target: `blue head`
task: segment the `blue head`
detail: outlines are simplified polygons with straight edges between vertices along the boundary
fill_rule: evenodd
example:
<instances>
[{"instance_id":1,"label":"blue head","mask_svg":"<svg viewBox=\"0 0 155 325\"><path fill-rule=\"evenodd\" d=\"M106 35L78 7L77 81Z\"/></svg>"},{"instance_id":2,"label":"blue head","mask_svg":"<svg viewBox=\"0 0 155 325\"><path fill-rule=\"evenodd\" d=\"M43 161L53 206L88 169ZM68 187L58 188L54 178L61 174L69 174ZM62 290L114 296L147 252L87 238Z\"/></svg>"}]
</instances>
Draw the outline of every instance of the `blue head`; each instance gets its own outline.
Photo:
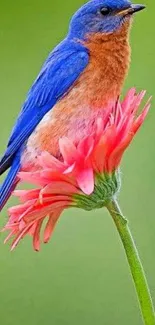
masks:
<instances>
[{"instance_id":1,"label":"blue head","mask_svg":"<svg viewBox=\"0 0 155 325\"><path fill-rule=\"evenodd\" d=\"M94 33L112 33L118 30L126 20L129 20L134 13L141 10L146 7L143 5L136 5L132 4L129 0L91 0L83 6L76 12L71 21L69 36L84 39L87 34Z\"/></svg>"}]
</instances>

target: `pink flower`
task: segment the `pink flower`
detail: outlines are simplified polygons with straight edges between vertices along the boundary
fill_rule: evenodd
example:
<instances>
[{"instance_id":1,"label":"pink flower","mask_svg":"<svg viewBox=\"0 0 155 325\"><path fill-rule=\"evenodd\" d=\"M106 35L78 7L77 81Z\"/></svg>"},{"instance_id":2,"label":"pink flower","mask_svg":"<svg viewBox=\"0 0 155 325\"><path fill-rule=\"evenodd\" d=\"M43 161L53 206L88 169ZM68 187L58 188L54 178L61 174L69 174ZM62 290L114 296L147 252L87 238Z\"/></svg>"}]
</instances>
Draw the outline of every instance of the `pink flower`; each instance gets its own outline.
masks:
<instances>
[{"instance_id":1,"label":"pink flower","mask_svg":"<svg viewBox=\"0 0 155 325\"><path fill-rule=\"evenodd\" d=\"M76 146L69 138L61 138L59 142L60 151L62 156L61 161L57 159L47 152L43 152L38 158L40 167L38 171L20 172L18 176L21 182L25 181L37 185L38 189L28 190L18 190L14 192L15 196L19 197L21 204L9 209L9 220L3 230L11 231L5 241L6 242L13 236L12 250L14 249L21 239L27 234L33 235L33 243L34 249L38 251L40 247L40 231L44 220L47 219L43 237L45 244L49 241L55 226L63 210L70 207L77 207L89 210L103 207L118 192L120 185L119 173L118 170L123 154L146 117L150 106L150 99L138 117L135 116L145 94L145 90L138 94L135 93L135 89L131 89L126 96L122 103L118 102L114 107L108 107L105 111L104 118L98 118L96 121L95 131L83 139L82 138Z\"/></svg>"}]
</instances>

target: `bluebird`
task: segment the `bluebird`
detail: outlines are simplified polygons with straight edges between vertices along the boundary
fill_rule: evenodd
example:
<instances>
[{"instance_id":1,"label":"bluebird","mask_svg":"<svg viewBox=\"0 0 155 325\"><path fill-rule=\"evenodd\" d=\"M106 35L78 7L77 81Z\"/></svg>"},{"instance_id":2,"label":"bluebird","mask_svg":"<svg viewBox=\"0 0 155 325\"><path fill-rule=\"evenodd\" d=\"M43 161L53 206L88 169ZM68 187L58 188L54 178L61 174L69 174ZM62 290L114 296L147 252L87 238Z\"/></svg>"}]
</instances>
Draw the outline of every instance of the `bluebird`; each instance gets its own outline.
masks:
<instances>
[{"instance_id":1,"label":"bluebird","mask_svg":"<svg viewBox=\"0 0 155 325\"><path fill-rule=\"evenodd\" d=\"M39 74L28 93L26 98L11 134L6 150L0 162L0 176L9 168L9 171L0 189L0 209L2 209L18 183L18 171L23 170L33 169L37 168L37 157L43 151L48 151L56 157L61 159L59 149L59 139L64 136L70 137L74 143L86 135L93 129L94 122L97 117L104 115L107 105L118 100L126 76L129 68L130 60L130 56L129 33L133 14L145 8L145 6L133 4L127 0L91 0L84 5L76 12L71 20L68 33L66 37L50 54L43 65Z\"/></svg>"}]
</instances>

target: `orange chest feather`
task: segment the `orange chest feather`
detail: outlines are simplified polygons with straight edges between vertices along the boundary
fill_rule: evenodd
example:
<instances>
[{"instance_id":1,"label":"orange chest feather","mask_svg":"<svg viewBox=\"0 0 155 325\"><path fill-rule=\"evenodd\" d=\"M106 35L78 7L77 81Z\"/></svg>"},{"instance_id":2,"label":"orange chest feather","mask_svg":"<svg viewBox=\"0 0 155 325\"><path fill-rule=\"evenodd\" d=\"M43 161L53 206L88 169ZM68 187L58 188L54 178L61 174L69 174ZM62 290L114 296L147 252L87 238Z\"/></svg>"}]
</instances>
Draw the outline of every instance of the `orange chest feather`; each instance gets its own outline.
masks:
<instances>
[{"instance_id":1,"label":"orange chest feather","mask_svg":"<svg viewBox=\"0 0 155 325\"><path fill-rule=\"evenodd\" d=\"M127 32L120 30L120 35L116 34L115 36L105 36L96 35L89 38L85 45L89 50L90 57L89 58L89 63L81 75L67 94L56 104L51 113L53 117L57 119L58 117L63 116L73 117L75 115L80 114L81 110L83 115L88 114L89 117L88 109L85 110L85 106L91 110L97 110L104 109L109 102L116 101L121 92L124 81L128 71L130 60L130 49Z\"/></svg>"},{"instance_id":2,"label":"orange chest feather","mask_svg":"<svg viewBox=\"0 0 155 325\"><path fill-rule=\"evenodd\" d=\"M88 40L83 44L89 49L89 63L82 74L74 84L73 87L67 94L55 107L61 111L64 111L64 106L68 114L68 107L72 111L77 110L80 105L86 105L96 109L106 106L109 101L117 99L121 92L124 81L127 74L130 62L130 48L128 40L128 32L129 26L125 26L116 33L117 34L103 35L97 34L88 36Z\"/></svg>"}]
</instances>

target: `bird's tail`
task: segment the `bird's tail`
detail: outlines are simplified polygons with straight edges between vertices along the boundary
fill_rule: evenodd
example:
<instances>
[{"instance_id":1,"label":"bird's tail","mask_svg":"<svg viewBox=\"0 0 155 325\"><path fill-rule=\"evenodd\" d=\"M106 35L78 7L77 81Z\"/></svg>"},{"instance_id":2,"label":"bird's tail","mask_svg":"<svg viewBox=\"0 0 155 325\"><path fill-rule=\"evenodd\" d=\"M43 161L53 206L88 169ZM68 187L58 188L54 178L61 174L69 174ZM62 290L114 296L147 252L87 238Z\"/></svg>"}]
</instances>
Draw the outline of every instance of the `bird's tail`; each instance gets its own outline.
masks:
<instances>
[{"instance_id":1,"label":"bird's tail","mask_svg":"<svg viewBox=\"0 0 155 325\"><path fill-rule=\"evenodd\" d=\"M0 188L0 211L2 210L7 201L11 195L12 192L15 188L18 182L17 175L18 172L20 168L20 161L19 157L16 156L14 159L14 160L6 178Z\"/></svg>"}]
</instances>

